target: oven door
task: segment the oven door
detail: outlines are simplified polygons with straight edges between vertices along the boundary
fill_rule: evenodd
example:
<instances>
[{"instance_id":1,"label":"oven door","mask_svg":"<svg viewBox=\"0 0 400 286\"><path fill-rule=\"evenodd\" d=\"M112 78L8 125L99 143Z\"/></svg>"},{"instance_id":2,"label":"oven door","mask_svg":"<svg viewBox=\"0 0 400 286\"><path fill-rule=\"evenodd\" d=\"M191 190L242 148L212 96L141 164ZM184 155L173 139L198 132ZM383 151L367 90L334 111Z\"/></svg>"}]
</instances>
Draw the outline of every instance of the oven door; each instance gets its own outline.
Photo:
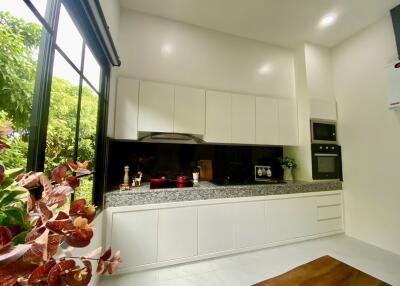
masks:
<instances>
[{"instance_id":1,"label":"oven door","mask_svg":"<svg viewBox=\"0 0 400 286\"><path fill-rule=\"evenodd\" d=\"M336 152L312 152L312 160L313 178L314 180L329 179L337 179L342 180L342 174L341 153L338 146L334 149L337 149Z\"/></svg>"}]
</instances>

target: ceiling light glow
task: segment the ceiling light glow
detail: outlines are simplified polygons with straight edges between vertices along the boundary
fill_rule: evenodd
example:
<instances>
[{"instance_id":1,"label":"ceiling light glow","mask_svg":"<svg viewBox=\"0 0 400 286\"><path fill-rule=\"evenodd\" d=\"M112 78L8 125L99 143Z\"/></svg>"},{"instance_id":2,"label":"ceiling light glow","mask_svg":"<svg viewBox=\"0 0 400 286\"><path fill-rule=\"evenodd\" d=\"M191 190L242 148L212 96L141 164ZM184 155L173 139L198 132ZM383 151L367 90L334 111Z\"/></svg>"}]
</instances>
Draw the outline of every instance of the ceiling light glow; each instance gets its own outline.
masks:
<instances>
[{"instance_id":1,"label":"ceiling light glow","mask_svg":"<svg viewBox=\"0 0 400 286\"><path fill-rule=\"evenodd\" d=\"M261 75L266 75L271 73L273 69L272 65L268 63L265 64L264 64L258 69L258 73Z\"/></svg>"},{"instance_id":2,"label":"ceiling light glow","mask_svg":"<svg viewBox=\"0 0 400 286\"><path fill-rule=\"evenodd\" d=\"M324 28L330 26L336 22L337 16L336 14L332 13L331 13L322 17L320 21L318 26L321 28Z\"/></svg>"},{"instance_id":3,"label":"ceiling light glow","mask_svg":"<svg viewBox=\"0 0 400 286\"><path fill-rule=\"evenodd\" d=\"M164 55L168 55L172 53L173 51L173 46L171 44L167 43L165 45L164 43L161 47L161 53Z\"/></svg>"}]
</instances>

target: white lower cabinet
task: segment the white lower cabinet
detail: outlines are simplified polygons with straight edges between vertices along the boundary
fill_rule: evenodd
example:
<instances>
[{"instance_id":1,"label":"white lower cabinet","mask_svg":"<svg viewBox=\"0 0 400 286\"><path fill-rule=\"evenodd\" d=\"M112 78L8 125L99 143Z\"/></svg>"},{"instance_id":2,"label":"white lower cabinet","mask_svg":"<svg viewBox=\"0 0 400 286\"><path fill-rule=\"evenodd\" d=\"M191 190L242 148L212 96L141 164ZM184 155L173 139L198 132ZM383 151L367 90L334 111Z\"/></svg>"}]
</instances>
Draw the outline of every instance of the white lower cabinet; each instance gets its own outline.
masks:
<instances>
[{"instance_id":1,"label":"white lower cabinet","mask_svg":"<svg viewBox=\"0 0 400 286\"><path fill-rule=\"evenodd\" d=\"M235 232L234 225L233 204L219 204L217 205L202 206L198 207L198 254L201 255L226 251L234 249L234 240Z\"/></svg>"},{"instance_id":2,"label":"white lower cabinet","mask_svg":"<svg viewBox=\"0 0 400 286\"><path fill-rule=\"evenodd\" d=\"M113 214L111 233L111 247L115 250L120 250L124 257L124 262L121 266L121 270L134 267L153 263L157 262L157 234L158 212L157 210L150 210L148 211L122 212Z\"/></svg>"},{"instance_id":3,"label":"white lower cabinet","mask_svg":"<svg viewBox=\"0 0 400 286\"><path fill-rule=\"evenodd\" d=\"M315 197L303 197L299 198L294 198L278 200L270 200L266 202L266 242L274 242L312 235L317 233L317 214L316 201Z\"/></svg>"},{"instance_id":4,"label":"white lower cabinet","mask_svg":"<svg viewBox=\"0 0 400 286\"><path fill-rule=\"evenodd\" d=\"M317 223L318 233L325 233L339 230L343 229L343 217L342 196L339 194L334 194L336 195L319 196L316 198L317 212Z\"/></svg>"},{"instance_id":5,"label":"white lower cabinet","mask_svg":"<svg viewBox=\"0 0 400 286\"><path fill-rule=\"evenodd\" d=\"M109 214L108 242L114 250L122 250L124 263L120 265L122 272L145 269L202 259L240 252L249 249L256 249L308 239L317 235L322 236L343 232L342 205L342 196L340 192L323 192L316 194L302 194L277 196L251 199L247 198L226 199L211 202L203 201L174 203L168 207L164 204L154 205L149 205L150 210L143 210L143 206L137 206L108 209Z\"/></svg>"},{"instance_id":6,"label":"white lower cabinet","mask_svg":"<svg viewBox=\"0 0 400 286\"><path fill-rule=\"evenodd\" d=\"M162 261L195 256L197 255L197 208L191 207L182 208L164 209L159 210L158 235L158 261Z\"/></svg>"},{"instance_id":7,"label":"white lower cabinet","mask_svg":"<svg viewBox=\"0 0 400 286\"><path fill-rule=\"evenodd\" d=\"M259 227L265 225L265 201L259 201L257 202L251 202L237 203L234 207L236 248L242 248L260 245L264 244L265 240L265 231L264 227Z\"/></svg>"}]
</instances>

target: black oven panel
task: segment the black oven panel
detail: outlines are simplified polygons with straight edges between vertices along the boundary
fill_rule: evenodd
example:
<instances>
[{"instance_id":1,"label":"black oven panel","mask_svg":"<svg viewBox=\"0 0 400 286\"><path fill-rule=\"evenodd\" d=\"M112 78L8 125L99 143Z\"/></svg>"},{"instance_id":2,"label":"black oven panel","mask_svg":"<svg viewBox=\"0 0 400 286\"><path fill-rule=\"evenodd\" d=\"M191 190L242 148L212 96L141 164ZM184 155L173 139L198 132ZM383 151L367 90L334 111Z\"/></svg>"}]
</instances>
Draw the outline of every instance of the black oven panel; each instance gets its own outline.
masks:
<instances>
[{"instance_id":1,"label":"black oven panel","mask_svg":"<svg viewBox=\"0 0 400 286\"><path fill-rule=\"evenodd\" d=\"M312 174L314 180L329 179L337 179L342 180L342 171L341 148L339 145L329 144L312 144Z\"/></svg>"}]
</instances>

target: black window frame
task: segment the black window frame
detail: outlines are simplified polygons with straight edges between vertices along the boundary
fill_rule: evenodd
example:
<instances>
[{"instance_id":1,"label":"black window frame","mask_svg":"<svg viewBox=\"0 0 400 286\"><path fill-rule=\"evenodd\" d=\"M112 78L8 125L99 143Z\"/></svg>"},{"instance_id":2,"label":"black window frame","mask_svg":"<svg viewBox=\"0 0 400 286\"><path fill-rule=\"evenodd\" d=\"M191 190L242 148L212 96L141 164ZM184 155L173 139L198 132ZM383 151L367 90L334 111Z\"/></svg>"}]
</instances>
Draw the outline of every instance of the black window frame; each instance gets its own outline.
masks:
<instances>
[{"instance_id":1,"label":"black window frame","mask_svg":"<svg viewBox=\"0 0 400 286\"><path fill-rule=\"evenodd\" d=\"M56 50L80 76L79 102L81 98L83 80L99 95L98 107L95 159L94 187L92 193L94 205L102 207L103 203L103 194L106 190L106 159L108 151L106 141L110 79L111 67L120 65L120 61L113 42L98 0L93 1L98 11L102 23L98 23L89 2L85 0L48 0L44 18L30 0L17 0L23 1L42 24L42 35L37 66L33 101L32 107L31 123L28 150L27 171L43 171L45 163L45 154L50 104L53 65ZM61 3L65 8L83 37L81 68L85 60L85 45L89 48L100 66L101 70L100 84L98 88L94 87L84 74L83 69L76 66L56 43L58 22L60 14ZM74 160L77 160L77 146L79 130L79 118L80 112L78 112L76 131ZM107 40L111 49L107 47ZM105 36L101 29L106 31ZM80 101L77 106L80 110Z\"/></svg>"}]
</instances>

